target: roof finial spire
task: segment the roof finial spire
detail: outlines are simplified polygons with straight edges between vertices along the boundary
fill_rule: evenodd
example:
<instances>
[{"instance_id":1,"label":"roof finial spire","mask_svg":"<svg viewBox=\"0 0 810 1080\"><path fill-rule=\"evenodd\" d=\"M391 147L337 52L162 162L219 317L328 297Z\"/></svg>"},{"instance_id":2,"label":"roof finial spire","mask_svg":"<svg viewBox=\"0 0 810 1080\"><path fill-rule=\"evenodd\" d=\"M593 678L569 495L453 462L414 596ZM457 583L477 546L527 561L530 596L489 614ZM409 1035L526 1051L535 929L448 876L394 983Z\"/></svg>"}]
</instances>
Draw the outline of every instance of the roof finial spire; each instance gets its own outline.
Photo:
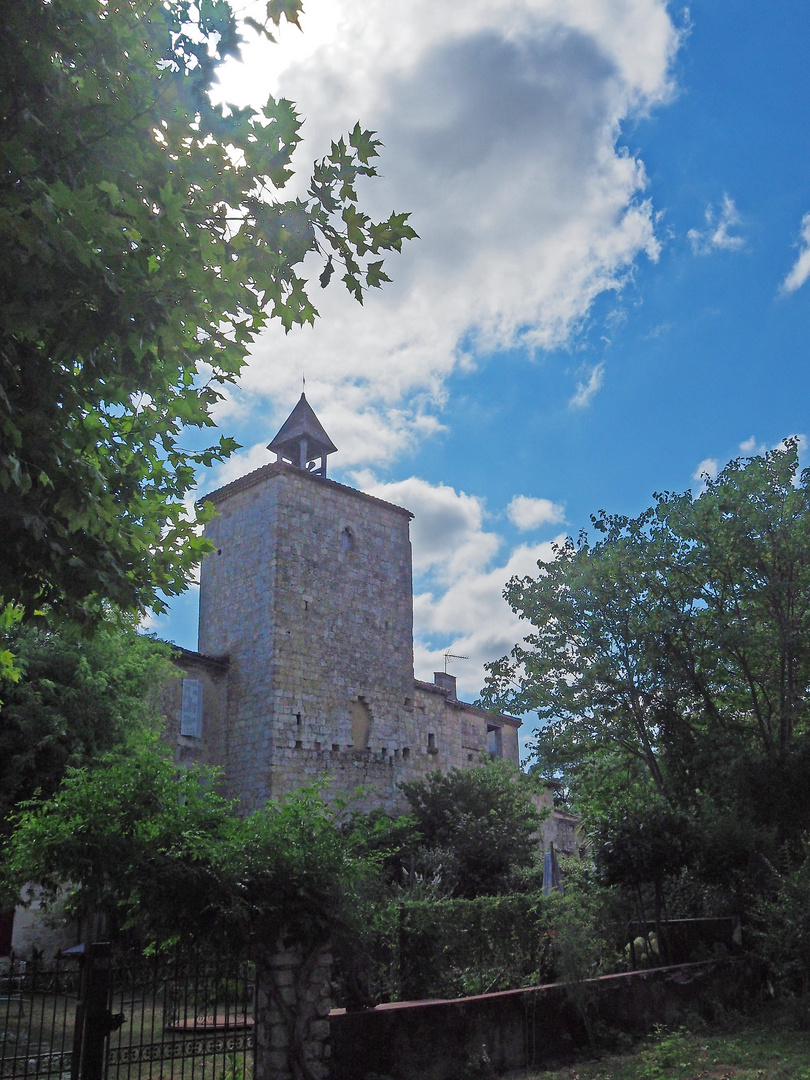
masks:
<instances>
[{"instance_id":1,"label":"roof finial spire","mask_svg":"<svg viewBox=\"0 0 810 1080\"><path fill-rule=\"evenodd\" d=\"M267 448L275 452L278 461L285 461L297 468L321 476L326 477L326 457L337 449L320 423L302 391L302 395L292 412Z\"/></svg>"}]
</instances>

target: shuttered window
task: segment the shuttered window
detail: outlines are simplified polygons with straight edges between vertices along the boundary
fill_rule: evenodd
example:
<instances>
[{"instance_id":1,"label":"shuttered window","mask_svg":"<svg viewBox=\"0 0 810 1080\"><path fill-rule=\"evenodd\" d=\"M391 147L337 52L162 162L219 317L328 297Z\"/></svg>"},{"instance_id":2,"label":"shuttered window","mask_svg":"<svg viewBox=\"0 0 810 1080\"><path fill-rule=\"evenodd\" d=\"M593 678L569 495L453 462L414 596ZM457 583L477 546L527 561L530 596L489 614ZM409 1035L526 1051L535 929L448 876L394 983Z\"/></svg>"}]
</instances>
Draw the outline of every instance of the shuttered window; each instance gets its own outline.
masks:
<instances>
[{"instance_id":1,"label":"shuttered window","mask_svg":"<svg viewBox=\"0 0 810 1080\"><path fill-rule=\"evenodd\" d=\"M198 738L202 737L202 720L203 686L199 680L189 679L183 679L182 688L181 722L180 733L184 736Z\"/></svg>"}]
</instances>

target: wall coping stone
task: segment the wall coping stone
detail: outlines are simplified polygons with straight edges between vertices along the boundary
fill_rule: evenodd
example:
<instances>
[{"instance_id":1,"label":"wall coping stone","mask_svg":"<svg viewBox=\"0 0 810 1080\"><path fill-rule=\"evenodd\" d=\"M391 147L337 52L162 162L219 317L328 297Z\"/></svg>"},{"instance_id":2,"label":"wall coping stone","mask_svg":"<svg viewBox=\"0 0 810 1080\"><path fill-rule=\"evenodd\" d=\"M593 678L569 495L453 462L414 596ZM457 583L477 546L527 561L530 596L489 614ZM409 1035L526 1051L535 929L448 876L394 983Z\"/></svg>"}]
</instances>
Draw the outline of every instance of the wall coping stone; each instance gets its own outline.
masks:
<instances>
[{"instance_id":1,"label":"wall coping stone","mask_svg":"<svg viewBox=\"0 0 810 1080\"><path fill-rule=\"evenodd\" d=\"M720 965L742 963L745 959L732 957L720 961L712 959L604 975L584 980L587 984L604 986L663 977L668 981L685 983L691 981L690 974L696 977L714 970ZM377 1013L428 1007L464 1006L470 1003L519 997L535 993L550 992L558 993L565 984L558 982L463 997L445 999L433 998L429 999L383 1003L362 1011L363 1016ZM330 1011L330 1017L346 1015L346 1008L335 1008Z\"/></svg>"}]
</instances>

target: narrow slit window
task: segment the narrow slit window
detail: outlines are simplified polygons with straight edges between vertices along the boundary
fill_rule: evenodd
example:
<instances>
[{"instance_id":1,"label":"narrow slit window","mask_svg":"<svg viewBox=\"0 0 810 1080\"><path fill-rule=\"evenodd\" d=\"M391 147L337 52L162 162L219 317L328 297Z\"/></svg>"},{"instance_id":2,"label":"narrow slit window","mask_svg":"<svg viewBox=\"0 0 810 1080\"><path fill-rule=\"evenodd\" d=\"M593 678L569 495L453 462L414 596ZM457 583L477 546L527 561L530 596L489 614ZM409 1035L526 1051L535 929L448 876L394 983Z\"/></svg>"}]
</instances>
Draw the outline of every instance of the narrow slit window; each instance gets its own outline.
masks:
<instances>
[{"instance_id":1,"label":"narrow slit window","mask_svg":"<svg viewBox=\"0 0 810 1080\"><path fill-rule=\"evenodd\" d=\"M500 726L492 725L487 725L487 751L492 758L501 758L503 755L502 734L502 730Z\"/></svg>"}]
</instances>

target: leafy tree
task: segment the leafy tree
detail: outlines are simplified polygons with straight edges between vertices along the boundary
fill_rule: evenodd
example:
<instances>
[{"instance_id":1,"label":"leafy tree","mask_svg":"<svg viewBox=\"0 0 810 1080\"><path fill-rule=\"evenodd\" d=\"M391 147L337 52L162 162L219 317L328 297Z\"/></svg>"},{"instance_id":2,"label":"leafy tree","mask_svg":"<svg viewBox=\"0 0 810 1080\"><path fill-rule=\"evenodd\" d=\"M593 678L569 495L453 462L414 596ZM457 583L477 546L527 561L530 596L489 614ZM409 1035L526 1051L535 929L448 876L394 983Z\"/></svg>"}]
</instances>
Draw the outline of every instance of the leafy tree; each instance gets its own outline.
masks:
<instances>
[{"instance_id":1,"label":"leafy tree","mask_svg":"<svg viewBox=\"0 0 810 1080\"><path fill-rule=\"evenodd\" d=\"M781 448L761 456L732 461L698 495L661 493L653 506L635 519L601 513L592 520L599 539L568 539L534 577L511 580L505 594L514 610L533 625L533 632L505 658L491 665L484 697L488 704L515 712L536 709L543 722L533 751L545 769L565 771L584 809L597 818L607 816L617 799L640 800L649 788L675 807L726 814L768 831L772 843L810 823L810 794L802 781L810 755L808 732L810 663L810 475L799 472L797 443L789 439Z\"/></svg>"},{"instance_id":2,"label":"leafy tree","mask_svg":"<svg viewBox=\"0 0 810 1080\"><path fill-rule=\"evenodd\" d=\"M0 38L0 247L0 523L3 535L0 602L21 605L27 614L49 605L76 621L97 618L105 600L127 609L163 605L159 595L180 593L205 547L183 502L198 466L210 464L235 448L231 439L194 450L194 430L212 426L211 407L238 374L251 343L270 317L288 327L313 321L316 314L302 275L302 262L320 254L323 286L338 262L346 288L358 299L387 279L381 255L415 234L402 213L374 223L358 206L357 181L374 175L379 140L358 125L315 165L306 195L283 198L302 124L291 102L272 99L259 111L212 104L210 94L221 61L238 54L245 33L271 34L283 18L297 26L302 0L268 0L265 23L238 18L227 0L5 0Z\"/></svg>"},{"instance_id":3,"label":"leafy tree","mask_svg":"<svg viewBox=\"0 0 810 1080\"><path fill-rule=\"evenodd\" d=\"M805 834L793 852L784 852L782 858L774 860L783 864L775 866L769 863L770 887L756 905L754 935L756 946L779 990L786 994L799 994L799 1018L805 1028L810 1022L810 838Z\"/></svg>"},{"instance_id":4,"label":"leafy tree","mask_svg":"<svg viewBox=\"0 0 810 1080\"><path fill-rule=\"evenodd\" d=\"M276 1003L285 1027L284 1054L292 1074L309 1078L306 1038L322 1007L320 988L309 982L330 940L345 952L353 930L368 921L362 888L373 864L358 855L354 842L335 828L334 817L314 791L302 791L281 804L271 803L245 818L236 817L235 807L216 795L217 774L209 770L176 767L156 743L141 742L131 753L105 755L94 765L70 770L53 798L26 807L0 865L0 898L13 903L26 883L37 884L46 903L67 892L68 907L78 914L107 912L114 923L135 929L159 946L177 943L193 950L229 947L252 957L256 965L258 999ZM278 1044L261 1025L256 1038L256 1071L263 1075L278 1064ZM296 971L279 975L272 962L280 946L297 950L302 962Z\"/></svg>"},{"instance_id":5,"label":"leafy tree","mask_svg":"<svg viewBox=\"0 0 810 1080\"><path fill-rule=\"evenodd\" d=\"M454 896L469 897L505 890L516 870L531 864L538 852L538 832L542 817L532 797L537 788L534 781L522 775L507 761L494 761L467 769L453 769L448 773L432 772L423 780L407 782L402 786L418 831L420 847L433 854L433 865L443 873L445 890Z\"/></svg>"},{"instance_id":6,"label":"leafy tree","mask_svg":"<svg viewBox=\"0 0 810 1080\"><path fill-rule=\"evenodd\" d=\"M365 866L354 854L352 839L338 834L331 814L314 791L303 791L282 804L272 803L244 818L237 817L234 806L216 794L216 774L206 769L176 767L156 742L144 741L129 754L108 753L92 765L70 769L53 797L31 804L22 815L8 848L2 874L5 888L12 897L29 881L43 888L46 901L70 891L70 906L76 913L106 912L125 925L135 926L159 944L191 935L195 945L226 941L237 947L274 948L282 931L293 940L310 945L327 939L336 919L349 917L357 902L347 900Z\"/></svg>"},{"instance_id":7,"label":"leafy tree","mask_svg":"<svg viewBox=\"0 0 810 1080\"><path fill-rule=\"evenodd\" d=\"M677 875L687 860L687 846L692 824L683 812L674 809L662 800L655 799L631 808L617 807L612 814L601 821L594 833L594 852L603 883L609 886L621 886L630 892L636 907L636 915L645 935L648 916L643 895L648 888L652 889L654 918L658 944L665 959L669 960L667 939L662 924L665 908L665 882Z\"/></svg>"},{"instance_id":8,"label":"leafy tree","mask_svg":"<svg viewBox=\"0 0 810 1080\"><path fill-rule=\"evenodd\" d=\"M579 1014L591 1048L596 1047L596 1035L593 1024L594 1005L600 994L592 979L610 973L618 966L618 951L615 946L615 926L609 925L615 913L615 902L608 890L596 889L581 866L571 868L573 872L567 875L569 883L565 895L552 895L548 901L553 962L557 978L564 986L567 997Z\"/></svg>"},{"instance_id":9,"label":"leafy tree","mask_svg":"<svg viewBox=\"0 0 810 1080\"><path fill-rule=\"evenodd\" d=\"M173 669L168 659L170 648L127 627L109 625L98 628L92 636L82 636L64 627L58 632L18 626L0 639L15 654L19 675L18 682L6 686L0 710L0 846L11 830L10 814L23 801L52 797L69 768L88 765L113 748L135 743L165 723L158 710L157 693Z\"/></svg>"}]
</instances>

